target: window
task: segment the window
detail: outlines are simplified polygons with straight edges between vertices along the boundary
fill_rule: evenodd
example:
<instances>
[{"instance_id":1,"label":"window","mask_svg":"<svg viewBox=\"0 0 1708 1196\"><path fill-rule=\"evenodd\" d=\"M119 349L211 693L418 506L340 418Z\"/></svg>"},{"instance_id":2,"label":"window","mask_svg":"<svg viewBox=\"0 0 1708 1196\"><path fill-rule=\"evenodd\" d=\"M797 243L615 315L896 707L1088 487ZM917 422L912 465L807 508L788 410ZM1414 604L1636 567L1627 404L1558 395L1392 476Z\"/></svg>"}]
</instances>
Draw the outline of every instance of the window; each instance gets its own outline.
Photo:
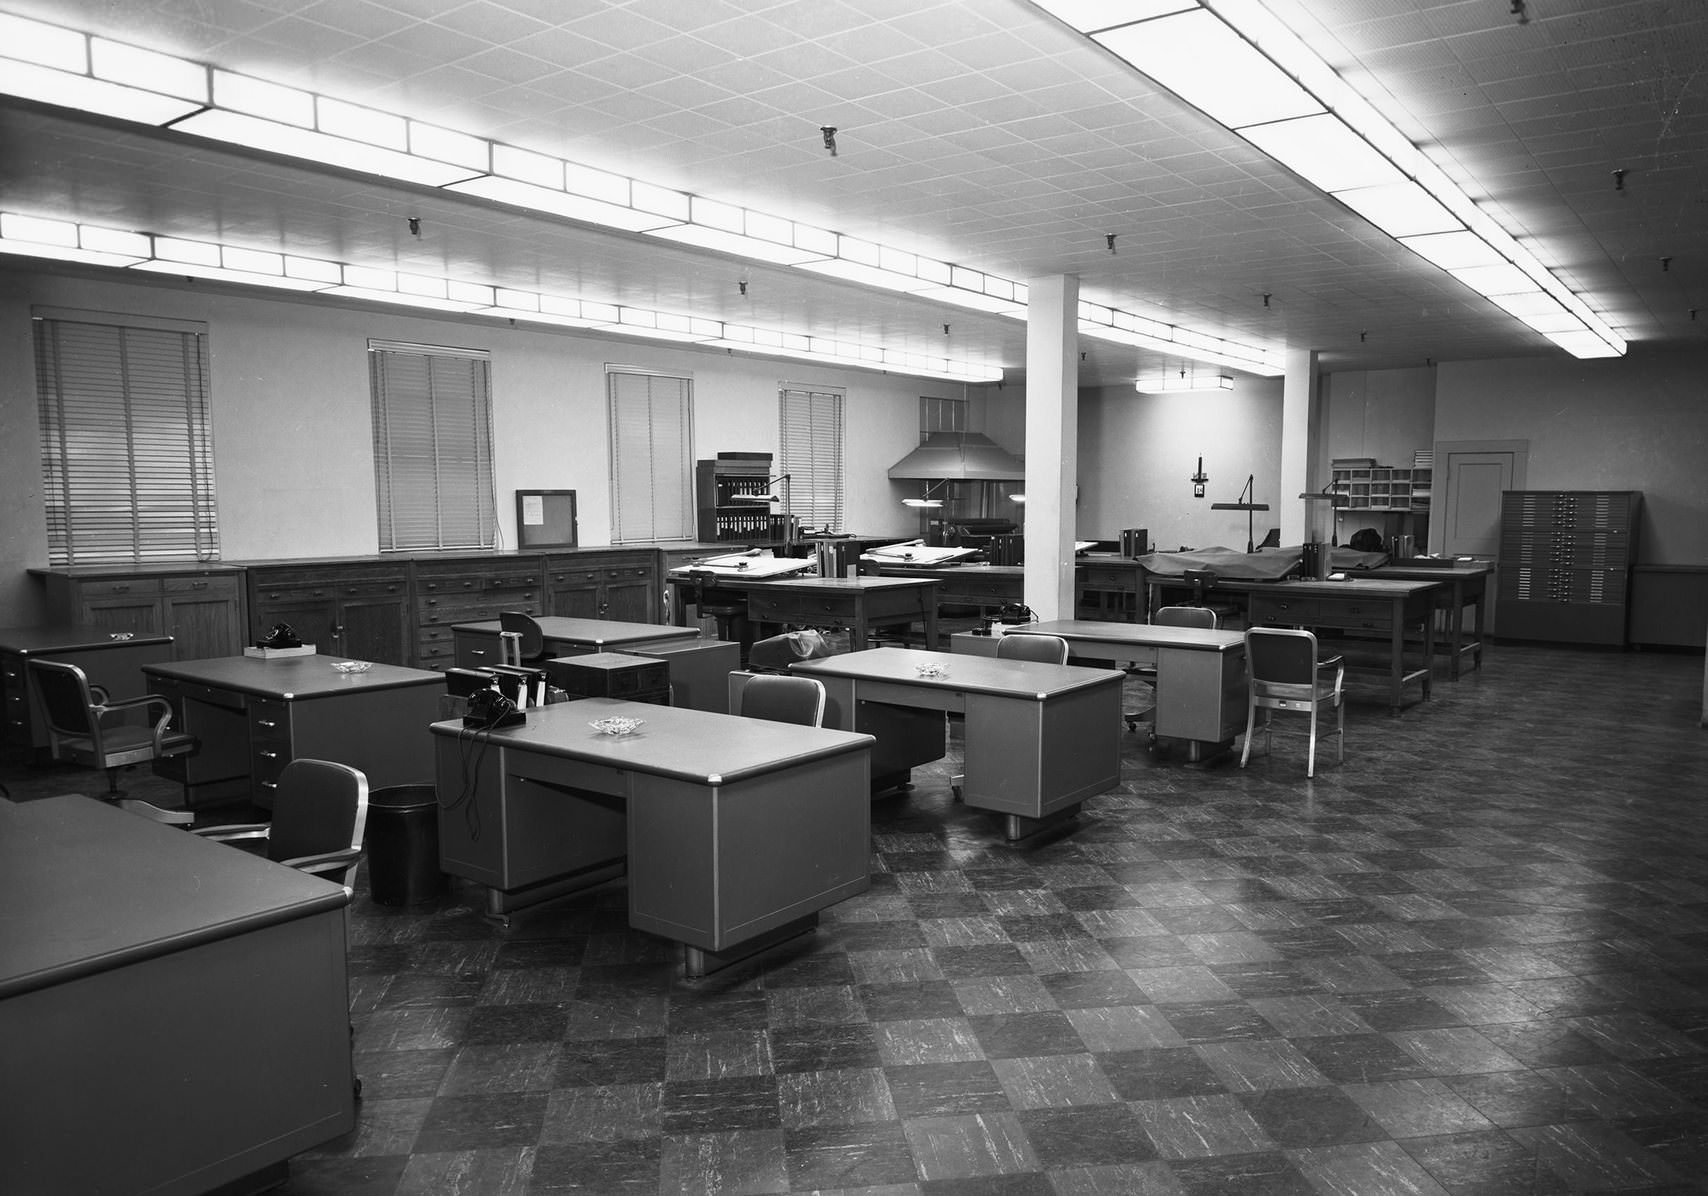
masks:
<instances>
[{"instance_id":1,"label":"window","mask_svg":"<svg viewBox=\"0 0 1708 1196\"><path fill-rule=\"evenodd\" d=\"M791 512L803 527L839 533L843 530L843 486L842 465L844 392L839 389L793 387L785 384L780 392L780 429L781 459L779 473L790 475L789 494Z\"/></svg>"},{"instance_id":2,"label":"window","mask_svg":"<svg viewBox=\"0 0 1708 1196\"><path fill-rule=\"evenodd\" d=\"M369 340L370 367L380 551L493 547L497 536L491 431L490 362L486 351Z\"/></svg>"},{"instance_id":3,"label":"window","mask_svg":"<svg viewBox=\"0 0 1708 1196\"><path fill-rule=\"evenodd\" d=\"M51 565L218 560L219 546L213 478L207 338L205 325L99 313L35 313L34 331L44 498Z\"/></svg>"},{"instance_id":4,"label":"window","mask_svg":"<svg viewBox=\"0 0 1708 1196\"><path fill-rule=\"evenodd\" d=\"M609 421L612 449L612 543L695 539L695 512L692 478L692 381L690 377L652 373L628 367L607 367Z\"/></svg>"}]
</instances>

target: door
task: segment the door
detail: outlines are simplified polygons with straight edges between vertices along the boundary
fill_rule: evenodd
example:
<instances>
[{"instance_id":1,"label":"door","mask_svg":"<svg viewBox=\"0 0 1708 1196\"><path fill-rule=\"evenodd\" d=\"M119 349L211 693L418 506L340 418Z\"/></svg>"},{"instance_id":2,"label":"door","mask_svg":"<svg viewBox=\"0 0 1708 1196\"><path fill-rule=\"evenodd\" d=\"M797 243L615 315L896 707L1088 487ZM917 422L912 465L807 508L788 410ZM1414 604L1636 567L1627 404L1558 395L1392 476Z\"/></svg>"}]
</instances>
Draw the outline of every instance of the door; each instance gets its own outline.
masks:
<instances>
[{"instance_id":1,"label":"door","mask_svg":"<svg viewBox=\"0 0 1708 1196\"><path fill-rule=\"evenodd\" d=\"M1446 474L1440 523L1441 553L1447 556L1474 556L1494 561L1499 552L1502 491L1523 488L1528 442L1493 442L1488 444L1455 446L1437 445L1435 461L1445 465Z\"/></svg>"}]
</instances>

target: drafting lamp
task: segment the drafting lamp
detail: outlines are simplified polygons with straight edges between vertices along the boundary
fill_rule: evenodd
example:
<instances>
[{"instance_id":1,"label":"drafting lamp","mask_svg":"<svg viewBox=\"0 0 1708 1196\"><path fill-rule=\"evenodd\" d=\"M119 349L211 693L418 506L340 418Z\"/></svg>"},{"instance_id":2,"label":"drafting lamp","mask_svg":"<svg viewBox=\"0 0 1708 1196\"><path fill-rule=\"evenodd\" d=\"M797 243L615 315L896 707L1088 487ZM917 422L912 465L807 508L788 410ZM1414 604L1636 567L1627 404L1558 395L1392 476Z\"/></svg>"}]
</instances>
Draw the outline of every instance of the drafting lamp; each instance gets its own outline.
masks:
<instances>
[{"instance_id":1,"label":"drafting lamp","mask_svg":"<svg viewBox=\"0 0 1708 1196\"><path fill-rule=\"evenodd\" d=\"M1231 503L1216 502L1211 504L1211 510L1242 510L1248 513L1248 540L1246 552L1251 553L1256 550L1254 533L1255 527L1254 522L1256 510L1268 511L1271 507L1266 503L1258 503L1251 501L1254 491L1254 475L1248 475L1248 481L1240 493L1238 501Z\"/></svg>"}]
</instances>

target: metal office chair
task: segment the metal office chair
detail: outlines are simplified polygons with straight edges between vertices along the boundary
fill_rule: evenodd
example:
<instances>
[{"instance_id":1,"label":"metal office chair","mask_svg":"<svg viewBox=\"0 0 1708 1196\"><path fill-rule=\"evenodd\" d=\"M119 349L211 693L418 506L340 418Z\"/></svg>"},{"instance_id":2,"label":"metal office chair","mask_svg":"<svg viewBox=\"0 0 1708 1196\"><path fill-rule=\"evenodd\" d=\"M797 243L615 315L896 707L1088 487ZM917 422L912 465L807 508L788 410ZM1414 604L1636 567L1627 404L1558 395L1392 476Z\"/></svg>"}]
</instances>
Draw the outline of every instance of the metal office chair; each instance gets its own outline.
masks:
<instances>
[{"instance_id":1,"label":"metal office chair","mask_svg":"<svg viewBox=\"0 0 1708 1196\"><path fill-rule=\"evenodd\" d=\"M1151 620L1153 625L1162 626L1195 627L1214 630L1218 625L1218 616L1214 610L1203 606L1172 605L1158 608ZM1153 697L1153 704L1149 707L1127 713L1123 716L1129 730L1135 730L1138 722L1155 717L1155 703ZM1148 680L1154 687L1157 670L1154 666L1140 665L1130 669L1129 674ZM1150 742L1154 746L1156 739L1153 731Z\"/></svg>"},{"instance_id":2,"label":"metal office chair","mask_svg":"<svg viewBox=\"0 0 1708 1196\"><path fill-rule=\"evenodd\" d=\"M999 637L995 656L999 659L1027 660L1064 665L1068 662L1069 646L1066 640L1057 636L1024 633Z\"/></svg>"},{"instance_id":3,"label":"metal office chair","mask_svg":"<svg viewBox=\"0 0 1708 1196\"><path fill-rule=\"evenodd\" d=\"M44 660L28 661L29 681L43 712L53 759L107 770L109 786L105 796L112 801L122 796L117 777L120 768L164 758L189 754L197 750L198 742L192 735L171 729L172 709L167 699L153 694L114 702L102 687L90 683L81 668L68 663ZM130 712L144 712L151 724L124 721Z\"/></svg>"},{"instance_id":4,"label":"metal office chair","mask_svg":"<svg viewBox=\"0 0 1708 1196\"><path fill-rule=\"evenodd\" d=\"M1313 777L1319 714L1326 706L1336 711L1337 760L1344 763L1344 661L1339 655L1318 661L1318 641L1311 631L1254 626L1245 632L1248 680L1248 720L1240 767L1247 766L1259 708L1265 710L1266 753L1272 749L1272 719L1274 711L1306 712L1309 716L1309 740L1306 777Z\"/></svg>"},{"instance_id":5,"label":"metal office chair","mask_svg":"<svg viewBox=\"0 0 1708 1196\"><path fill-rule=\"evenodd\" d=\"M276 787L271 821L262 823L234 824L192 829L192 833L217 841L239 845L250 843L263 847L267 859L353 888L356 869L362 857L369 789L365 773L350 766L325 760L297 759L283 768Z\"/></svg>"},{"instance_id":6,"label":"metal office chair","mask_svg":"<svg viewBox=\"0 0 1708 1196\"><path fill-rule=\"evenodd\" d=\"M821 728L826 698L824 685L815 678L778 674L761 674L749 678L741 689L736 713L740 716Z\"/></svg>"},{"instance_id":7,"label":"metal office chair","mask_svg":"<svg viewBox=\"0 0 1708 1196\"><path fill-rule=\"evenodd\" d=\"M535 663L546 656L542 629L535 619L524 612L505 611L500 613L500 663L519 667L526 663Z\"/></svg>"}]
</instances>

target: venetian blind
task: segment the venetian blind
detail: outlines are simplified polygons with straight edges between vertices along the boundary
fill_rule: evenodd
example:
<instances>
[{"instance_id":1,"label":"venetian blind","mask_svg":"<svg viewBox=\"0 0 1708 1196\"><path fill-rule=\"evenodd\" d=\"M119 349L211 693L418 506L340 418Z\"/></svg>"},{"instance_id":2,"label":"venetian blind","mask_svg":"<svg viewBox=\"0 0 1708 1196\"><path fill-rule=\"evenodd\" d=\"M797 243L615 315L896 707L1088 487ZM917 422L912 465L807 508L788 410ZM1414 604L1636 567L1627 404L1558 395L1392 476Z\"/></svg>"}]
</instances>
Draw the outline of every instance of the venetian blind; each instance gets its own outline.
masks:
<instances>
[{"instance_id":1,"label":"venetian blind","mask_svg":"<svg viewBox=\"0 0 1708 1196\"><path fill-rule=\"evenodd\" d=\"M491 429L490 362L486 351L370 341L369 352L380 550L494 547L497 533Z\"/></svg>"},{"instance_id":2,"label":"venetian blind","mask_svg":"<svg viewBox=\"0 0 1708 1196\"><path fill-rule=\"evenodd\" d=\"M204 326L128 317L48 317L37 314L34 329L44 501L51 565L135 563L219 559L219 543L213 473L207 338Z\"/></svg>"},{"instance_id":3,"label":"venetian blind","mask_svg":"<svg viewBox=\"0 0 1708 1196\"><path fill-rule=\"evenodd\" d=\"M838 532L843 532L843 421L844 391L790 387L786 384L780 391L780 414L781 472L790 475L789 490L790 508L802 527Z\"/></svg>"},{"instance_id":4,"label":"venetian blind","mask_svg":"<svg viewBox=\"0 0 1708 1196\"><path fill-rule=\"evenodd\" d=\"M612 468L612 543L670 540L695 539L692 475L692 380L688 377L629 371L612 367L607 369Z\"/></svg>"}]
</instances>

